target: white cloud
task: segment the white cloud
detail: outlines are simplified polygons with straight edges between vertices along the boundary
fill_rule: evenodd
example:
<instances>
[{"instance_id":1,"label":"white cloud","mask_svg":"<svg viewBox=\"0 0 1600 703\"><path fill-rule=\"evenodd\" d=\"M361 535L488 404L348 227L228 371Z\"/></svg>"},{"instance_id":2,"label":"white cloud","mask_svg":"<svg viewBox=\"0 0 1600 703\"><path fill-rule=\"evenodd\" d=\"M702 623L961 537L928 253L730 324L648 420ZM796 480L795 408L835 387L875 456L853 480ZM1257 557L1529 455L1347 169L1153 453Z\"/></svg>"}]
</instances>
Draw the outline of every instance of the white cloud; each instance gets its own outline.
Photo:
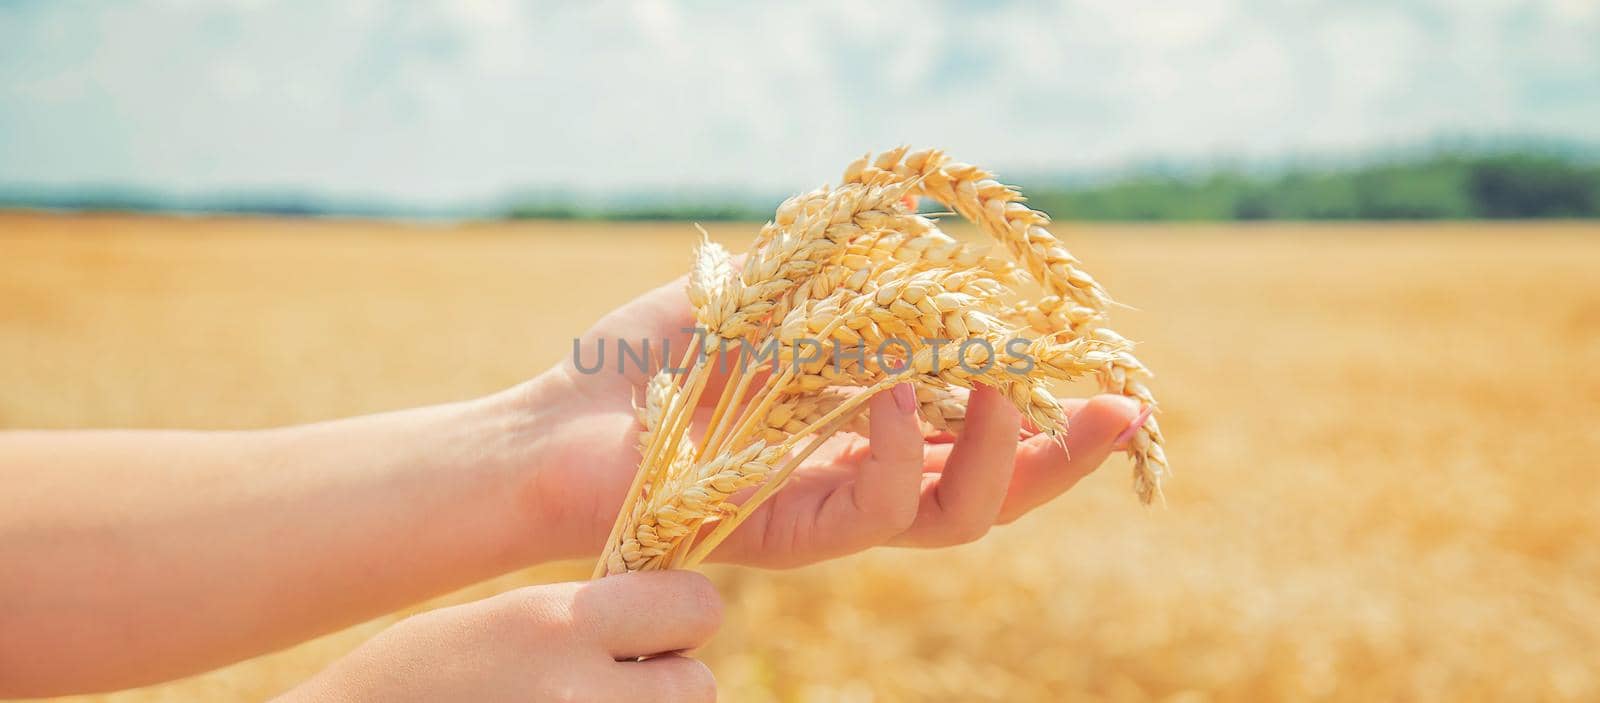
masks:
<instances>
[{"instance_id":1,"label":"white cloud","mask_svg":"<svg viewBox=\"0 0 1600 703\"><path fill-rule=\"evenodd\" d=\"M190 191L271 186L438 201L492 196L523 186L568 185L582 189L723 185L788 190L831 179L840 165L861 151L904 142L945 146L964 158L1013 169L1094 167L1157 156L1267 155L1381 144L1447 132L1542 132L1600 140L1600 13L1594 0L1489 1L1419 0L1392 4L1198 0L1178 4L1143 0L985 6L835 0L794 5L646 0L578 4L440 0L422 3L129 2L89 7L40 3L0 6L0 183L124 183Z\"/></svg>"}]
</instances>

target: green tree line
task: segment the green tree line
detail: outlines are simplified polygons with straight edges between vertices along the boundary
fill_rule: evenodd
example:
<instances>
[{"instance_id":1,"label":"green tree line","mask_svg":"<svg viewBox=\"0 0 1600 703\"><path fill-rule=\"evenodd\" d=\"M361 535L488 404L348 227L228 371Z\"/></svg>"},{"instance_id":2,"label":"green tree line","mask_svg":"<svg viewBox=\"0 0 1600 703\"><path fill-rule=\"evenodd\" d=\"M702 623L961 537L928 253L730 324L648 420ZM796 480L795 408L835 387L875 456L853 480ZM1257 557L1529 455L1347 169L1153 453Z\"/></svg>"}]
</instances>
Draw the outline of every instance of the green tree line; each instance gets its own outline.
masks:
<instances>
[{"instance_id":1,"label":"green tree line","mask_svg":"<svg viewBox=\"0 0 1600 703\"><path fill-rule=\"evenodd\" d=\"M1019 179L1032 205L1060 219L1172 221L1600 218L1600 150L1573 147L1559 150L1513 149L1491 152L1435 151L1340 168L1324 165L1294 166L1268 171L1233 168L1188 171L1181 175L1145 172L1078 185L1064 185L1060 178ZM310 216L326 215L436 219L508 218L702 221L761 221L770 218L779 199L729 191L718 193L633 193L600 200L555 191L530 193L486 205L424 206L395 202L332 199L299 192L242 192L179 197L159 192L88 186L56 190L7 188L0 183L0 209L14 207L85 211L149 211Z\"/></svg>"},{"instance_id":2,"label":"green tree line","mask_svg":"<svg viewBox=\"0 0 1600 703\"><path fill-rule=\"evenodd\" d=\"M1323 166L1291 167L1271 172L1253 172L1241 169L1217 169L1184 175L1140 174L1108 179L1089 185L1065 186L1021 181L1032 205L1061 219L1125 221L1332 220L1568 218L1600 218L1600 163L1542 152L1505 152L1501 153L1437 153L1343 168ZM575 206L571 200L547 197L541 200L516 203L505 214L513 218L634 220L764 220L770 217L773 205L754 200L688 198Z\"/></svg>"},{"instance_id":3,"label":"green tree line","mask_svg":"<svg viewBox=\"0 0 1600 703\"><path fill-rule=\"evenodd\" d=\"M1436 155L1410 161L1393 162L1346 169L1291 168L1270 176L1225 170L1198 176L1135 176L1092 187L1029 190L1031 204L1062 219L1107 220L1201 221L1274 219L1285 220L1533 218L1600 218L1600 166L1554 155L1513 153L1488 155Z\"/></svg>"}]
</instances>

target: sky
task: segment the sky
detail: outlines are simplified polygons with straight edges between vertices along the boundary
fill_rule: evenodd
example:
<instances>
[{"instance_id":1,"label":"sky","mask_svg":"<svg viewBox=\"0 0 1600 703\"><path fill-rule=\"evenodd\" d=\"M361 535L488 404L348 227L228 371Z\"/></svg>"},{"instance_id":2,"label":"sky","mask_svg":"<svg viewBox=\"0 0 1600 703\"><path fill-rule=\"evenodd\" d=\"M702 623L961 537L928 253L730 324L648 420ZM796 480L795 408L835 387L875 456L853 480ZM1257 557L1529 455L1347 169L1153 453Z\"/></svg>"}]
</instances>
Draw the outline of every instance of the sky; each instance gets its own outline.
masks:
<instances>
[{"instance_id":1,"label":"sky","mask_svg":"<svg viewBox=\"0 0 1600 703\"><path fill-rule=\"evenodd\" d=\"M1541 136L1600 143L1600 0L1230 0L1043 2L662 2L355 1L311 2L136 0L105 2L0 1L0 185L29 187L130 186L180 195L265 190L445 203L551 188L579 191L730 188L793 191L830 181L855 155L899 144L943 147L960 159L1011 172L1065 172L1109 169L1148 160L1267 159L1368 150L1450 136Z\"/></svg>"}]
</instances>

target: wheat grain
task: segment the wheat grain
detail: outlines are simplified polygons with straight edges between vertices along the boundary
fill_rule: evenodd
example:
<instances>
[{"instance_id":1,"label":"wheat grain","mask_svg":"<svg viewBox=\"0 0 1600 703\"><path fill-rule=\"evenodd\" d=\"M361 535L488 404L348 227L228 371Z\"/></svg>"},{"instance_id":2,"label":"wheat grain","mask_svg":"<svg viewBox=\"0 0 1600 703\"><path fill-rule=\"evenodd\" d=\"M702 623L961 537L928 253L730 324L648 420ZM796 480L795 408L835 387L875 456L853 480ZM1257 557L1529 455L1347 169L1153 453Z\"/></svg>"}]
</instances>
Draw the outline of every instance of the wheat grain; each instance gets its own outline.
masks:
<instances>
[{"instance_id":1,"label":"wheat grain","mask_svg":"<svg viewBox=\"0 0 1600 703\"><path fill-rule=\"evenodd\" d=\"M997 315L1002 320L1015 326L1029 329L1040 334L1049 334L1064 331L1080 334L1095 327L1104 320L1104 312L1072 303L1058 296L1050 295L1035 301L1024 300L1005 307Z\"/></svg>"},{"instance_id":2,"label":"wheat grain","mask_svg":"<svg viewBox=\"0 0 1600 703\"><path fill-rule=\"evenodd\" d=\"M813 196L822 199L813 210L801 206L787 226L779 226L767 243L745 259L738 305L723 323L712 331L725 338L733 339L752 333L774 312L779 302L843 250L844 246L864 229L854 221L859 218L871 221L880 217L904 212L901 200L912 187L909 183L874 186L847 185Z\"/></svg>"},{"instance_id":3,"label":"wheat grain","mask_svg":"<svg viewBox=\"0 0 1600 703\"><path fill-rule=\"evenodd\" d=\"M732 257L724 247L709 240L709 236L702 230L702 239L696 246L694 260L686 286L686 294L696 313L696 320L700 327L710 330L722 329L727 319L736 312L739 281L732 264Z\"/></svg>"},{"instance_id":4,"label":"wheat grain","mask_svg":"<svg viewBox=\"0 0 1600 703\"><path fill-rule=\"evenodd\" d=\"M933 430L959 435L964 428L968 398L967 393L962 390L920 381L914 387L920 415Z\"/></svg>"},{"instance_id":5,"label":"wheat grain","mask_svg":"<svg viewBox=\"0 0 1600 703\"><path fill-rule=\"evenodd\" d=\"M762 418L761 439L769 443L782 442L812 426L820 419L855 397L856 393L851 389L834 387L814 392L787 395L784 399L773 404ZM866 436L865 414L856 417L844 426L845 430Z\"/></svg>"},{"instance_id":6,"label":"wheat grain","mask_svg":"<svg viewBox=\"0 0 1600 703\"><path fill-rule=\"evenodd\" d=\"M645 403L635 410L642 428L638 440L639 449L642 453L649 445L662 420L665 413L677 391L678 387L670 371L664 368L656 372L647 384L645 394Z\"/></svg>"},{"instance_id":7,"label":"wheat grain","mask_svg":"<svg viewBox=\"0 0 1600 703\"><path fill-rule=\"evenodd\" d=\"M919 415L923 422L925 435L940 432L958 436L964 428L968 397L966 389L944 386L933 380L919 377L912 382L919 409ZM864 411L842 429L864 437L870 436L870 411Z\"/></svg>"},{"instance_id":8,"label":"wheat grain","mask_svg":"<svg viewBox=\"0 0 1600 703\"><path fill-rule=\"evenodd\" d=\"M728 453L693 469L696 479L686 487L675 491L659 504L642 514L629 529L624 530L625 537L615 548L615 560L607 567L613 573L623 570L638 570L651 560L664 556L681 540L709 519L727 514L724 506L728 498L739 491L759 484L789 449L783 445L768 446L765 442L758 441L738 452Z\"/></svg>"}]
</instances>

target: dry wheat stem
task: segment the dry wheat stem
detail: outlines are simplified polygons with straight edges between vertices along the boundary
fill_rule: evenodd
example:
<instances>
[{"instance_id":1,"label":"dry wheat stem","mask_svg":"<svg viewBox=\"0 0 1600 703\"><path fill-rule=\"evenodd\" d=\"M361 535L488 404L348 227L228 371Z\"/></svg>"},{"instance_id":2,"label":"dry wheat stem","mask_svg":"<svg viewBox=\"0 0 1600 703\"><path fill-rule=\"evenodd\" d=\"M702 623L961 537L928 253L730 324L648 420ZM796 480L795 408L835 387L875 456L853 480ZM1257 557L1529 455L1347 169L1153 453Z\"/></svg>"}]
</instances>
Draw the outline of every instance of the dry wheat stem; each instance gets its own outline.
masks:
<instances>
[{"instance_id":1,"label":"dry wheat stem","mask_svg":"<svg viewBox=\"0 0 1600 703\"><path fill-rule=\"evenodd\" d=\"M728 407L719 407L718 412L713 415L705 440L698 455L702 455L709 449L720 447L720 441L731 428L730 421L737 419ZM741 365L737 369L737 378L728 378L725 387L724 402L744 399L748 390L748 386L757 375Z\"/></svg>"},{"instance_id":2,"label":"dry wheat stem","mask_svg":"<svg viewBox=\"0 0 1600 703\"><path fill-rule=\"evenodd\" d=\"M685 385L689 390L685 393L679 393L664 415L663 423L652 435L650 446L642 455L647 462L646 466L661 466L660 456L675 456L676 448L684 435L709 375L709 364L700 345L691 345L685 352L684 359L680 362L679 369L694 361ZM639 499L648 478L652 478L652 472L643 469L636 473L616 522L607 541L607 552L616 543ZM603 576L606 562L604 557L596 567L594 577Z\"/></svg>"},{"instance_id":3,"label":"dry wheat stem","mask_svg":"<svg viewBox=\"0 0 1600 703\"><path fill-rule=\"evenodd\" d=\"M791 435L785 443L772 447L759 440L744 449L719 455L719 461L738 467L741 471L718 470L691 489L680 492L672 498L683 504L666 504L640 522L633 536L624 538L623 543L602 561L601 569L614 572L635 567L658 568L663 557L690 567L700 560L694 554L708 553L782 485L792 471L849 420L849 415L862 408L870 395L907 378L916 371L908 369L878 383L861 394L845 400ZM674 545L665 541L691 539L692 526L720 512L725 500L735 492L753 485L759 486L756 492L743 504L732 510L685 561L670 557ZM770 457L786 455L796 442L807 435L816 435L806 449L785 462L782 468L759 476L759 482L739 480L755 477L762 472L742 470L755 466L769 466L774 462ZM751 459L752 446L761 457L761 462Z\"/></svg>"},{"instance_id":4,"label":"dry wheat stem","mask_svg":"<svg viewBox=\"0 0 1600 703\"><path fill-rule=\"evenodd\" d=\"M738 447L748 440L751 432L755 431L757 424L777 398L779 394L770 392L770 388L782 388L796 373L795 364L787 364L781 374L767 384L769 391L759 394L761 399L747 415L743 417L728 441L724 446ZM846 319L841 316L824 325L817 333L821 337L826 337Z\"/></svg>"},{"instance_id":5,"label":"dry wheat stem","mask_svg":"<svg viewBox=\"0 0 1600 703\"><path fill-rule=\"evenodd\" d=\"M736 492L757 485L774 464L788 452L789 445L769 446L759 442L739 452L724 454L697 468L696 480L661 501L639 519L630 530L626 531L608 559L607 571L635 570L668 553L677 542L697 529L704 519L719 512L727 498Z\"/></svg>"},{"instance_id":6,"label":"dry wheat stem","mask_svg":"<svg viewBox=\"0 0 1600 703\"><path fill-rule=\"evenodd\" d=\"M622 548L618 553L625 566L657 567L679 541L689 539L697 525L717 514L726 513L732 516L729 531L766 500L797 466L807 458L847 420L847 414L861 407L868 397L864 395L847 400L791 436L782 444L770 446L759 440L740 451L722 454L694 486L677 492L642 521L631 537L624 538ZM739 490L759 485L756 493L741 506L724 511L726 500ZM782 468L771 472L770 467L791 451L802 437L816 435L805 450L789 458ZM869 395L898 381L901 377L890 377L869 391ZM712 549L723 539L713 530L706 551ZM616 560L610 560L607 568L615 568Z\"/></svg>"},{"instance_id":7,"label":"dry wheat stem","mask_svg":"<svg viewBox=\"0 0 1600 703\"><path fill-rule=\"evenodd\" d=\"M619 516L610 533L606 543L606 549L591 578L597 578L604 575L606 566L605 555L610 552L611 545L616 542L626 525L627 520L639 498L647 478L651 478L651 472L642 467L635 475L625 496L624 502L619 511ZM647 459L654 456L654 449L662 440L663 430L658 427L652 434L648 448L640 454ZM688 347L680 364L680 368L695 357L695 348ZM668 413L673 406L668 405Z\"/></svg>"},{"instance_id":8,"label":"dry wheat stem","mask_svg":"<svg viewBox=\"0 0 1600 703\"><path fill-rule=\"evenodd\" d=\"M796 469L830 438L840 427L849 421L848 413L864 409L863 401L843 404L813 424L817 429L812 440L805 449L789 459L782 467L775 472L730 516L723 518L680 564L685 568L692 568L700 563L753 513L763 503L775 493L792 472ZM831 426L822 431L823 422L833 422Z\"/></svg>"}]
</instances>

